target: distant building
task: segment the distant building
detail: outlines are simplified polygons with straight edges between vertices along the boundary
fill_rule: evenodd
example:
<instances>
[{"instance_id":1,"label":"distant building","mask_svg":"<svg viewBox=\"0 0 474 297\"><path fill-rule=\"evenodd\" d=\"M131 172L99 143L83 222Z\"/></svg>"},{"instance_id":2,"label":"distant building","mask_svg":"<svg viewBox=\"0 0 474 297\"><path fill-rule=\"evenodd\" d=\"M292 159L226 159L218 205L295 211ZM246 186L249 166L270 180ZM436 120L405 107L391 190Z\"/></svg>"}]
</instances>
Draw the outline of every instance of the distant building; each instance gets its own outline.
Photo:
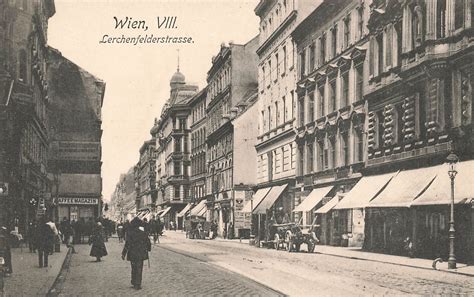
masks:
<instances>
[{"instance_id":1,"label":"distant building","mask_svg":"<svg viewBox=\"0 0 474 297\"><path fill-rule=\"evenodd\" d=\"M154 210L157 197L156 180L156 172L155 168L156 166L155 149L156 139L150 139L143 144L139 151L140 157L138 164L135 167L135 173L137 197L136 200L138 211L146 209L150 210Z\"/></svg>"},{"instance_id":2,"label":"distant building","mask_svg":"<svg viewBox=\"0 0 474 297\"><path fill-rule=\"evenodd\" d=\"M136 199L137 196L135 186L135 174L134 172L135 168L131 167L126 174L121 174L119 180L111 197L109 204L109 211L113 219L117 221L125 221L126 219L130 219L137 214Z\"/></svg>"},{"instance_id":3,"label":"distant building","mask_svg":"<svg viewBox=\"0 0 474 297\"><path fill-rule=\"evenodd\" d=\"M249 96L249 92L257 88L257 56L255 52L258 45L258 36L243 45L230 43L228 46L222 45L217 56L213 57L211 67L207 75L207 119L206 123L207 157L207 165L206 190L208 211L207 216L208 221L218 221L218 235L222 236L228 232L230 223L234 221L234 196L233 192L234 180L234 164L233 153L236 146L234 134L234 128L231 120L238 112L240 104Z\"/></svg>"},{"instance_id":4,"label":"distant building","mask_svg":"<svg viewBox=\"0 0 474 297\"><path fill-rule=\"evenodd\" d=\"M48 21L55 13L54 0L42 0L40 1L0 1L0 75L0 187L2 191L0 195L0 222L11 227L18 227L22 233L29 220L34 219L37 213L52 213L54 208L50 193L52 184L47 175L49 139L47 121L47 109L49 101L48 92L48 76L46 64L48 54L47 43L47 35Z\"/></svg>"},{"instance_id":5,"label":"distant building","mask_svg":"<svg viewBox=\"0 0 474 297\"><path fill-rule=\"evenodd\" d=\"M101 125L102 121L101 112L105 90L105 83L61 55L59 51L49 47L48 70L48 95L50 102L48 109L48 127L50 139L49 162L48 171L52 181L52 196L57 205L56 218L61 219L65 217L72 220L85 219L93 219L101 216L102 196L101 154L102 150L101 142L102 132Z\"/></svg>"},{"instance_id":6,"label":"distant building","mask_svg":"<svg viewBox=\"0 0 474 297\"><path fill-rule=\"evenodd\" d=\"M191 163L190 189L191 199L190 203L194 205L198 204L201 200L206 199L206 173L207 163L206 156L207 152L206 137L206 122L207 118L206 113L206 108L207 88L204 88L189 101L191 109L190 119L191 123L191 153L190 157ZM186 214L186 209L184 213L180 213L184 218Z\"/></svg>"},{"instance_id":7,"label":"distant building","mask_svg":"<svg viewBox=\"0 0 474 297\"><path fill-rule=\"evenodd\" d=\"M156 164L157 200L156 204L163 211L159 212L167 226L172 221L178 226L182 226L177 215L191 200L190 191L190 151L189 136L191 131L189 116L191 109L189 105L189 100L198 92L198 87L193 85L186 84L184 75L180 72L178 67L178 71L172 77L170 81L170 97L163 107L160 118L156 120L154 125L150 132L156 141Z\"/></svg>"}]
</instances>

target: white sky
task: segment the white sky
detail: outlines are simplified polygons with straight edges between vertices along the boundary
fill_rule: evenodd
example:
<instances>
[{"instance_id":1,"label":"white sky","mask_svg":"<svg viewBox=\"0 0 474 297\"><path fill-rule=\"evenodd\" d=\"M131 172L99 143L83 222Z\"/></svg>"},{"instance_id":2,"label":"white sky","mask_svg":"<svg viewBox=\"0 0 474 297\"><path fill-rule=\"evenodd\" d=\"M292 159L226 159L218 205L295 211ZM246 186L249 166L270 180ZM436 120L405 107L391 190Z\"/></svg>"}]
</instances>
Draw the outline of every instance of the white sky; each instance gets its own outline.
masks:
<instances>
[{"instance_id":1,"label":"white sky","mask_svg":"<svg viewBox=\"0 0 474 297\"><path fill-rule=\"evenodd\" d=\"M253 12L258 0L180 0L147 0L56 0L56 13L49 21L48 41L49 45L61 51L63 55L94 75L107 82L102 113L103 118L102 157L103 196L105 200L109 200L120 175L125 172L138 161L138 151L143 142L151 137L149 133L155 117L159 117L162 106L169 94L169 81L177 66L177 49L180 49L180 68L188 83L197 83L200 88L205 87L206 74L211 64L211 58L218 53L221 43L232 41L243 44L258 34L258 18ZM134 36L141 34L191 36L196 43L189 45L122 45L98 44L104 34ZM149 28L147 31L130 29L116 30L114 16L119 18L128 16L136 20L145 20ZM177 29L156 29L156 16L177 16Z\"/></svg>"}]
</instances>

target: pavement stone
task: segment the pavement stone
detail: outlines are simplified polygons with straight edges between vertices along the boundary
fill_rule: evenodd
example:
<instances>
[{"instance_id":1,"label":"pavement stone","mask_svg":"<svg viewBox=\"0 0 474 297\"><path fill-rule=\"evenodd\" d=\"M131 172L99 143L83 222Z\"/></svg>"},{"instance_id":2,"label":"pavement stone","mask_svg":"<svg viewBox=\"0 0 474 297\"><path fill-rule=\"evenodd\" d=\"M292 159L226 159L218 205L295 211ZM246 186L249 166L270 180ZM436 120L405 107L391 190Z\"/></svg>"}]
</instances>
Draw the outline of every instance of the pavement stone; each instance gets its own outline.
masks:
<instances>
[{"instance_id":1,"label":"pavement stone","mask_svg":"<svg viewBox=\"0 0 474 297\"><path fill-rule=\"evenodd\" d=\"M45 296L53 284L60 271L62 265L67 254L68 249L62 244L60 252L56 252L49 256L49 267L45 268L39 268L38 256L37 253L30 253L28 248L16 248L12 249L12 254L13 274L9 277L5 277L5 296Z\"/></svg>"}]
</instances>

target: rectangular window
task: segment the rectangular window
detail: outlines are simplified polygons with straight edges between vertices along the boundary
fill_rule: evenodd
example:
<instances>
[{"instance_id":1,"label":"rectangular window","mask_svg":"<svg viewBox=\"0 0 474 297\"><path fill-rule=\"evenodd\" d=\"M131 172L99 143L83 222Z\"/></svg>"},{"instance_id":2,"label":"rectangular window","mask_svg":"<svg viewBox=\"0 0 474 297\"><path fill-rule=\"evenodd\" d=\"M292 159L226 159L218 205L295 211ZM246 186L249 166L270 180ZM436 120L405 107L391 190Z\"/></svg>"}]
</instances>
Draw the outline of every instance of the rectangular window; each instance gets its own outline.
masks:
<instances>
[{"instance_id":1,"label":"rectangular window","mask_svg":"<svg viewBox=\"0 0 474 297\"><path fill-rule=\"evenodd\" d=\"M299 107L298 105L299 112L299 126L304 126L305 122L305 109L304 107L305 103L304 96L298 99Z\"/></svg>"},{"instance_id":2,"label":"rectangular window","mask_svg":"<svg viewBox=\"0 0 474 297\"><path fill-rule=\"evenodd\" d=\"M350 21L351 21L350 17L347 17L344 21L344 48L347 48L349 46L350 42Z\"/></svg>"},{"instance_id":3,"label":"rectangular window","mask_svg":"<svg viewBox=\"0 0 474 297\"><path fill-rule=\"evenodd\" d=\"M319 117L323 117L325 114L325 106L324 89L324 84L320 86L319 86L318 90L319 104Z\"/></svg>"},{"instance_id":4,"label":"rectangular window","mask_svg":"<svg viewBox=\"0 0 474 297\"><path fill-rule=\"evenodd\" d=\"M402 60L401 56L402 52L402 23L401 21L397 23L396 22L395 27L397 42L396 57L397 57L396 62L397 60L397 66L401 65L401 60Z\"/></svg>"},{"instance_id":5,"label":"rectangular window","mask_svg":"<svg viewBox=\"0 0 474 297\"><path fill-rule=\"evenodd\" d=\"M282 98L283 118L283 123L286 123L287 117L287 112L286 99L284 95Z\"/></svg>"},{"instance_id":6,"label":"rectangular window","mask_svg":"<svg viewBox=\"0 0 474 297\"><path fill-rule=\"evenodd\" d=\"M436 22L437 28L437 38L444 38L446 35L446 0L437 0L437 18Z\"/></svg>"},{"instance_id":7,"label":"rectangular window","mask_svg":"<svg viewBox=\"0 0 474 297\"><path fill-rule=\"evenodd\" d=\"M271 112L271 108L269 105L268 109L267 114L268 112L268 129L271 130L272 128L271 120L272 120Z\"/></svg>"},{"instance_id":8,"label":"rectangular window","mask_svg":"<svg viewBox=\"0 0 474 297\"><path fill-rule=\"evenodd\" d=\"M180 186L175 186L174 189L174 199L179 200L180 198Z\"/></svg>"},{"instance_id":9,"label":"rectangular window","mask_svg":"<svg viewBox=\"0 0 474 297\"><path fill-rule=\"evenodd\" d=\"M320 43L321 45L320 49L321 55L321 63L324 63L326 60L326 36L324 33L321 37Z\"/></svg>"},{"instance_id":10,"label":"rectangular window","mask_svg":"<svg viewBox=\"0 0 474 297\"><path fill-rule=\"evenodd\" d=\"M262 110L261 113L262 129L262 133L266 131L266 127L265 114L264 110Z\"/></svg>"},{"instance_id":11,"label":"rectangular window","mask_svg":"<svg viewBox=\"0 0 474 297\"><path fill-rule=\"evenodd\" d=\"M345 166L349 165L350 161L349 160L349 142L348 133L346 132L342 133L341 134L341 140L342 158L343 164L340 165Z\"/></svg>"},{"instance_id":12,"label":"rectangular window","mask_svg":"<svg viewBox=\"0 0 474 297\"><path fill-rule=\"evenodd\" d=\"M323 141L319 141L318 144L318 170L320 171L324 170L324 143Z\"/></svg>"},{"instance_id":13,"label":"rectangular window","mask_svg":"<svg viewBox=\"0 0 474 297\"><path fill-rule=\"evenodd\" d=\"M358 65L357 65L355 69L356 80L355 93L355 100L356 102L362 100L363 98L363 78L364 80L363 73L363 65L362 63Z\"/></svg>"},{"instance_id":14,"label":"rectangular window","mask_svg":"<svg viewBox=\"0 0 474 297\"><path fill-rule=\"evenodd\" d=\"M378 54L377 61L377 68L376 68L378 71L377 75L379 75L383 73L384 72L383 65L383 34L379 34L376 38L377 48L377 56Z\"/></svg>"},{"instance_id":15,"label":"rectangular window","mask_svg":"<svg viewBox=\"0 0 474 297\"><path fill-rule=\"evenodd\" d=\"M283 48L283 68L282 73L284 74L286 72L287 68L287 49L285 45Z\"/></svg>"},{"instance_id":16,"label":"rectangular window","mask_svg":"<svg viewBox=\"0 0 474 297\"><path fill-rule=\"evenodd\" d=\"M335 168L337 163L336 154L336 142L335 137L330 137L329 140L330 144L330 148L331 164L331 168Z\"/></svg>"},{"instance_id":17,"label":"rectangular window","mask_svg":"<svg viewBox=\"0 0 474 297\"><path fill-rule=\"evenodd\" d=\"M369 42L369 75L371 76L375 76L375 39L373 38L371 38Z\"/></svg>"},{"instance_id":18,"label":"rectangular window","mask_svg":"<svg viewBox=\"0 0 474 297\"><path fill-rule=\"evenodd\" d=\"M292 91L290 92L291 96L291 118L294 118L295 116L295 106L294 91Z\"/></svg>"},{"instance_id":19,"label":"rectangular window","mask_svg":"<svg viewBox=\"0 0 474 297\"><path fill-rule=\"evenodd\" d=\"M298 151L299 153L299 166L298 172L299 170L299 175L304 175L304 147L303 145L299 145Z\"/></svg>"},{"instance_id":20,"label":"rectangular window","mask_svg":"<svg viewBox=\"0 0 474 297\"><path fill-rule=\"evenodd\" d=\"M364 149L363 144L363 133L362 129L355 129L355 154L356 162L362 162L363 160Z\"/></svg>"},{"instance_id":21,"label":"rectangular window","mask_svg":"<svg viewBox=\"0 0 474 297\"><path fill-rule=\"evenodd\" d=\"M314 92L312 93L310 93L308 97L309 102L308 103L308 122L310 123L314 121Z\"/></svg>"},{"instance_id":22,"label":"rectangular window","mask_svg":"<svg viewBox=\"0 0 474 297\"><path fill-rule=\"evenodd\" d=\"M341 79L342 87L342 92L341 103L341 107L344 107L348 105L349 103L349 72L345 72L342 76L342 81Z\"/></svg>"},{"instance_id":23,"label":"rectangular window","mask_svg":"<svg viewBox=\"0 0 474 297\"><path fill-rule=\"evenodd\" d=\"M280 62L278 52L276 55L275 53L276 67L276 75L275 80L278 80L278 78L280 74Z\"/></svg>"},{"instance_id":24,"label":"rectangular window","mask_svg":"<svg viewBox=\"0 0 474 297\"><path fill-rule=\"evenodd\" d=\"M323 170L325 170L329 169L329 145L327 142L325 146L324 145L323 160Z\"/></svg>"},{"instance_id":25,"label":"rectangular window","mask_svg":"<svg viewBox=\"0 0 474 297\"><path fill-rule=\"evenodd\" d=\"M275 101L275 127L278 127L280 123L280 114L278 106L278 101Z\"/></svg>"},{"instance_id":26,"label":"rectangular window","mask_svg":"<svg viewBox=\"0 0 474 297\"><path fill-rule=\"evenodd\" d=\"M392 38L392 27L388 27L385 31L385 37L386 42L385 47L385 63L386 67L388 67L392 66L392 45L393 47Z\"/></svg>"},{"instance_id":27,"label":"rectangular window","mask_svg":"<svg viewBox=\"0 0 474 297\"><path fill-rule=\"evenodd\" d=\"M331 42L331 58L334 58L336 56L337 50L337 41L338 29L337 25L334 27L332 31Z\"/></svg>"},{"instance_id":28,"label":"rectangular window","mask_svg":"<svg viewBox=\"0 0 474 297\"><path fill-rule=\"evenodd\" d=\"M307 148L307 173L310 173L314 171L314 148L313 143L308 143Z\"/></svg>"},{"instance_id":29,"label":"rectangular window","mask_svg":"<svg viewBox=\"0 0 474 297\"><path fill-rule=\"evenodd\" d=\"M181 138L179 137L175 137L174 142L175 142L174 145L175 143L174 148L175 152L181 152Z\"/></svg>"},{"instance_id":30,"label":"rectangular window","mask_svg":"<svg viewBox=\"0 0 474 297\"><path fill-rule=\"evenodd\" d=\"M267 86L270 86L273 76L272 75L272 67L271 58L268 62L268 73Z\"/></svg>"},{"instance_id":31,"label":"rectangular window","mask_svg":"<svg viewBox=\"0 0 474 297\"><path fill-rule=\"evenodd\" d=\"M310 72L314 69L315 65L315 46L316 45L312 44L309 49L309 67L308 72Z\"/></svg>"},{"instance_id":32,"label":"rectangular window","mask_svg":"<svg viewBox=\"0 0 474 297\"><path fill-rule=\"evenodd\" d=\"M458 29L463 27L464 26L465 10L464 4L465 5L464 0L456 0L455 2L454 0L455 6L455 18L454 16L455 29Z\"/></svg>"},{"instance_id":33,"label":"rectangular window","mask_svg":"<svg viewBox=\"0 0 474 297\"><path fill-rule=\"evenodd\" d=\"M363 35L364 19L363 14L364 12L363 7L359 7L357 11L358 11L358 35L360 39Z\"/></svg>"},{"instance_id":34,"label":"rectangular window","mask_svg":"<svg viewBox=\"0 0 474 297\"><path fill-rule=\"evenodd\" d=\"M330 82L329 87L329 98L330 110L331 112L336 110L336 81L334 80Z\"/></svg>"},{"instance_id":35,"label":"rectangular window","mask_svg":"<svg viewBox=\"0 0 474 297\"><path fill-rule=\"evenodd\" d=\"M265 66L262 66L262 80L261 78L262 82L262 87L266 86L265 85L266 74L265 71Z\"/></svg>"},{"instance_id":36,"label":"rectangular window","mask_svg":"<svg viewBox=\"0 0 474 297\"><path fill-rule=\"evenodd\" d=\"M181 172L181 163L176 161L174 164L174 175L179 175L183 174Z\"/></svg>"},{"instance_id":37,"label":"rectangular window","mask_svg":"<svg viewBox=\"0 0 474 297\"><path fill-rule=\"evenodd\" d=\"M306 52L304 49L300 54L300 78L304 77L304 76L306 72L306 62L305 55L306 57Z\"/></svg>"}]
</instances>

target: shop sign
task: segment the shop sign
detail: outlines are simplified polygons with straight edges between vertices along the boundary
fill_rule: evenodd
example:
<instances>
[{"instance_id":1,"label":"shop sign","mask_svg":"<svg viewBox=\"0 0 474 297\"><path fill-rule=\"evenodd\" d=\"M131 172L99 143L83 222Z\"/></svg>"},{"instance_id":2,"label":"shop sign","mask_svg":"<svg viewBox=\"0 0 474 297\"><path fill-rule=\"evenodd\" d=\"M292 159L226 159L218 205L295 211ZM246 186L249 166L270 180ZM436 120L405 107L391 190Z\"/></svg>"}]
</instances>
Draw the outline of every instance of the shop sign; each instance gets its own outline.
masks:
<instances>
[{"instance_id":1,"label":"shop sign","mask_svg":"<svg viewBox=\"0 0 474 297\"><path fill-rule=\"evenodd\" d=\"M58 204L67 204L86 205L97 205L98 203L98 198L94 198L78 197L72 197L74 198L68 197L59 197L58 200Z\"/></svg>"}]
</instances>

